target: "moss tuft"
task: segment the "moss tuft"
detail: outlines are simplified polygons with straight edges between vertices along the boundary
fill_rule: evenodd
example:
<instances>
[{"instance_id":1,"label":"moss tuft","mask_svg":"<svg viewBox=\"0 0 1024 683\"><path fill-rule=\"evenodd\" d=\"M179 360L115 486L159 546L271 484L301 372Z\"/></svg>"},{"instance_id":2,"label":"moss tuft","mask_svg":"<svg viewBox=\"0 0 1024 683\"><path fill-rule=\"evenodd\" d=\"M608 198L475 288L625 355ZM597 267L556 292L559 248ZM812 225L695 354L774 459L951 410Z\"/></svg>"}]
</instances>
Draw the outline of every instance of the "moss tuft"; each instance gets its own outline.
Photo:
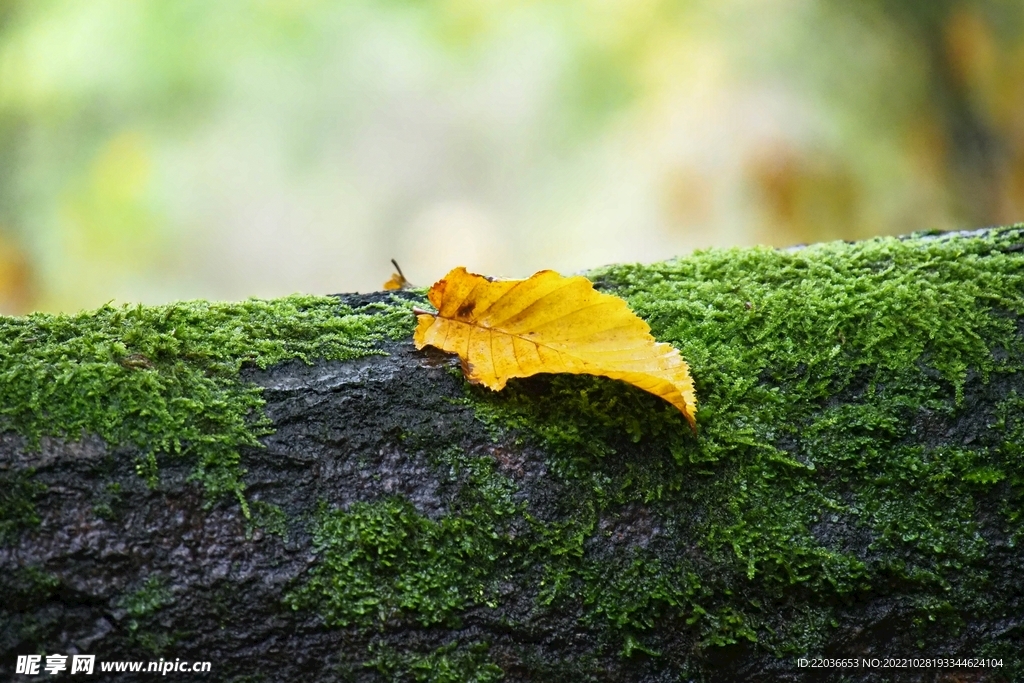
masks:
<instances>
[{"instance_id":1,"label":"moss tuft","mask_svg":"<svg viewBox=\"0 0 1024 683\"><path fill-rule=\"evenodd\" d=\"M126 595L118 601L118 606L126 611L130 617L139 618L151 615L161 608L173 602L173 597L166 585L165 581L158 576L151 576L135 591Z\"/></svg>"},{"instance_id":2,"label":"moss tuft","mask_svg":"<svg viewBox=\"0 0 1024 683\"><path fill-rule=\"evenodd\" d=\"M364 663L363 667L375 669L389 681L414 681L418 683L494 683L504 677L502 670L487 657L489 646L483 642L462 643L452 642L426 654L410 653L400 653L385 645L371 647L371 658Z\"/></svg>"},{"instance_id":3,"label":"moss tuft","mask_svg":"<svg viewBox=\"0 0 1024 683\"><path fill-rule=\"evenodd\" d=\"M240 448L259 446L258 437L269 432L269 423L263 415L261 388L240 381L239 370L247 363L263 368L290 359L350 359L375 353L380 340L408 336L414 323L406 302L396 299L352 309L335 298L298 295L272 301L254 300L238 303L183 302L162 306L106 306L95 311L72 315L35 314L22 318L0 317L0 430L21 433L34 448L44 435L76 440L86 433L99 435L110 445L138 448L137 470L152 487L158 484L160 459L172 458L193 463L193 475L213 498L228 493L237 495L247 514L239 455Z\"/></svg>"},{"instance_id":4,"label":"moss tuft","mask_svg":"<svg viewBox=\"0 0 1024 683\"><path fill-rule=\"evenodd\" d=\"M979 508L990 495L1003 495L1005 520L1019 539L1022 434L1015 395L1010 395L989 434L959 434L955 426L980 395L1001 390L1022 368L1024 344L1016 324L1024 312L1024 258L998 249L1002 242L1020 239L1020 228L986 237L950 237L923 241L879 239L852 245L837 243L784 252L770 249L714 250L651 266L613 266L592 274L599 287L622 297L651 325L655 338L674 344L690 362L699 400L699 438L690 438L679 415L643 393L604 379L569 377L519 381L498 395L470 388L470 402L487 425L531 440L547 451L550 469L571 493L549 538L565 560L549 564L546 602L583 599L590 621L619 631L624 644L665 618L688 624L705 646L755 641L781 654L825 641L808 630L828 630L843 599L902 582L907 593L920 593L920 613L934 634L956 628L957 616L984 600L983 586L968 569L988 551L979 529ZM669 537L694 543L687 549L669 542L641 548L627 544L610 558L585 552L586 538L601 533L601 522L641 504ZM801 615L770 608L763 598L798 585L811 592ZM950 427L945 439L923 443L916 434L937 422Z\"/></svg>"},{"instance_id":5,"label":"moss tuft","mask_svg":"<svg viewBox=\"0 0 1024 683\"><path fill-rule=\"evenodd\" d=\"M561 495L542 515L529 504L454 505L441 520L426 519L400 498L353 505L347 510L322 510L315 532L320 558L309 583L290 596L292 607L314 607L333 625L456 624L461 611L483 604L498 578L538 582L537 611L584 609L581 618L620 657L657 657L683 639L698 649L754 643L779 655L822 651L839 622L843 604L887 593L894 586L910 597L920 648L958 631L965 615L993 609L980 565L990 546L980 532L982 508L996 498L1011 543L1021 538L1024 486L1022 401L1010 387L1024 364L1024 343L1017 325L1024 313L1024 260L1016 251L1023 230L1015 228L987 235L827 244L798 250L713 250L651 266L613 266L592 274L598 287L625 298L660 340L675 344L690 363L697 384L699 436L692 436L678 411L640 390L604 378L545 376L513 381L499 394L466 385L466 401L497 440L525 440L542 449ZM1001 404L985 433L963 432L960 419L978 403ZM493 467L477 461L477 472L459 496L483 495L495 483ZM520 500L509 480L501 481L501 500ZM657 641L666 624L673 624L673 642Z\"/></svg>"},{"instance_id":6,"label":"moss tuft","mask_svg":"<svg viewBox=\"0 0 1024 683\"><path fill-rule=\"evenodd\" d=\"M321 558L306 583L286 597L286 603L294 609L315 607L329 625L373 627L388 624L415 622L425 626L440 623L455 627L463 610L472 605L494 603L494 576L503 556L508 556L513 544L511 525L521 507L510 499L514 489L508 479L495 472L493 460L483 457L471 457L453 449L442 452L436 461L447 468L454 482L464 481L458 512L435 521L417 512L407 500L391 497L372 502L358 502L341 511L321 505L315 525L314 546Z\"/></svg>"},{"instance_id":7,"label":"moss tuft","mask_svg":"<svg viewBox=\"0 0 1024 683\"><path fill-rule=\"evenodd\" d=\"M553 511L476 507L470 515L456 506L439 522L417 515L407 501L392 499L324 513L316 532L321 561L293 606L327 600L321 611L333 624L382 623L406 610L422 623L455 622L461 610L480 604L499 572L529 566L540 577L537 610L559 610L582 604L584 623L604 633L605 643L624 657L661 655L655 625L671 623L699 649L753 642L780 655L824 648L845 604L898 586L912 601L920 648L960 629L963 615L992 607L979 569L989 545L980 532L982 508L995 496L1009 537L1020 539L1024 423L1019 418L1021 400L1009 388L1024 365L1024 345L1017 324L1024 312L1024 258L1001 247L1021 237L1019 227L981 237L952 236L923 240L882 239L793 250L711 250L661 264L611 267L592 274L599 287L625 298L660 340L674 344L690 362L700 401L698 437L691 436L679 412L641 391L609 380L569 375L514 380L499 394L467 386L467 401L497 439L524 439L542 448L562 494ZM1001 404L987 432L968 434L957 426L978 401ZM505 534L511 519L520 520L518 536ZM621 542L591 544L598 537L624 536Z\"/></svg>"},{"instance_id":8,"label":"moss tuft","mask_svg":"<svg viewBox=\"0 0 1024 683\"><path fill-rule=\"evenodd\" d=\"M174 602L174 598L164 579L159 576L153 575L148 577L138 589L121 597L117 602L117 606L125 611L128 617L126 624L129 642L142 648L148 652L158 655L166 651L179 637L177 633L168 632L155 621L154 616L161 610Z\"/></svg>"},{"instance_id":9,"label":"moss tuft","mask_svg":"<svg viewBox=\"0 0 1024 683\"><path fill-rule=\"evenodd\" d=\"M0 471L0 544L13 542L21 532L39 524L40 520L36 512L34 498L45 490L45 486L31 478L35 472L31 469L11 471Z\"/></svg>"},{"instance_id":10,"label":"moss tuft","mask_svg":"<svg viewBox=\"0 0 1024 683\"><path fill-rule=\"evenodd\" d=\"M396 680L493 680L500 674L480 641L453 642L417 655L387 650L387 635L434 626L458 627L467 613L493 616L509 586L532 605L529 619L578 619L601 643L571 666L601 670L605 656L688 667L715 648L755 646L779 655L821 652L835 634L846 608L897 593L908 601L901 609L921 648L942 643L978 614L996 620L1001 612L984 567L997 537L1012 548L1024 535L1024 401L1019 390L1024 358L1024 259L1019 250L1024 228L989 233L823 245L797 250L713 250L650 266L613 266L591 274L600 288L625 298L660 340L676 345L691 365L700 404L696 437L673 407L633 387L602 378L549 375L514 381L499 394L466 385L465 402L499 442L518 440L543 454L547 481L504 476L495 460L413 435L430 456L449 505L442 515L427 517L401 496L318 510L312 529L317 562L284 599L294 609L316 610L329 626L349 629L376 643L364 665ZM346 359L376 353L379 340L409 336L414 322L404 301L353 308L331 298L295 297L237 304L184 303L161 307L106 307L90 314L0 319L0 430L18 431L34 446L44 434L75 439L85 431L140 451L139 472L154 486L167 459L186 461L211 496L243 493L240 451L268 432L260 389L238 378L244 363L264 367L289 359ZM33 480L26 470L3 487L4 535L34 524ZM153 618L166 599L159 583L146 583L122 603L139 625ZM253 524L279 534L288 528L278 508L254 505ZM110 490L96 512L116 516L118 491ZM141 645L158 650L173 636L155 635ZM984 408L983 419L963 419Z\"/></svg>"}]
</instances>

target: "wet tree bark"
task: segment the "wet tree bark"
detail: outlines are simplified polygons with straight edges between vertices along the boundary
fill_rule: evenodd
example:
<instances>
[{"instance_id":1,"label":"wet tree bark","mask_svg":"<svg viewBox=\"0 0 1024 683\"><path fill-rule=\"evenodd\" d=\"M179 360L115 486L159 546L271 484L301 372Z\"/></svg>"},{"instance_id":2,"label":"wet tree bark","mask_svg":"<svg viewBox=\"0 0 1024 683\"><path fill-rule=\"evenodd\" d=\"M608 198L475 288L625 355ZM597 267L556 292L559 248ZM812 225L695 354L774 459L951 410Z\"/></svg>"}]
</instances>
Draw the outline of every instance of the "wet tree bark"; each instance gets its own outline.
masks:
<instances>
[{"instance_id":1,"label":"wet tree bark","mask_svg":"<svg viewBox=\"0 0 1024 683\"><path fill-rule=\"evenodd\" d=\"M286 597L307 579L322 553L312 531L318 513L381 500L403 500L421 517L436 522L451 513L468 481L451 476L435 455L448 449L491 459L537 518L550 514L570 493L552 472L543 444L514 431L497 434L477 418L455 359L396 340L383 347L387 353L345 362L288 362L265 370L245 369L243 378L261 387L274 432L242 454L251 520L233 498L209 501L186 465L161 459L158 485L151 489L136 473L135 451L86 435L77 440L46 439L34 450L15 432L0 436L0 466L6 530L0 549L0 679L51 680L52 675L14 675L18 654L95 654L98 661L136 660L209 661L213 672L204 676L171 672L165 680L304 680L309 681L468 680L540 681L545 679L622 681L713 680L839 680L839 670L800 668L798 657L977 657L999 645L1024 640L1024 544L1014 544L999 516L1016 500L1008 480L978 500L978 536L988 545L981 565L969 568L991 599L989 612L972 615L959 610L954 594L948 600L958 623L922 652L921 600L896 582L846 594L835 606L838 622L821 626L828 634L811 649L783 655L748 639L719 645L699 642L686 623L669 615L644 630L643 648L628 634L615 642L582 602L543 603L540 577L527 563L515 565L497 585L493 604L468 604L455 619L423 625L414 619L387 619L372 627L327 622L316 606L294 609ZM969 379L966 391L972 410L957 415L957 424L925 423L912 438L928 444L946 434L984 433L997 405L1014 392L1024 392L1020 373ZM657 525L642 504L633 504L590 537L580 551L589 557L618 552L622 536L655 538ZM1009 659L1002 668L888 670L863 666L842 670L845 680L1010 680ZM759 599L782 610L813 610L814 600L798 582L783 590L773 588ZM152 680L153 674L103 673L97 670L92 680ZM525 383L523 394L549 392L550 378ZM626 445L622 457L646 458L643 447ZM749 599L758 599L758 579L753 579ZM452 643L474 643L466 655ZM713 561L699 560L708 573L716 571ZM696 552L700 538L681 544ZM873 549L854 549L869 560Z\"/></svg>"}]
</instances>

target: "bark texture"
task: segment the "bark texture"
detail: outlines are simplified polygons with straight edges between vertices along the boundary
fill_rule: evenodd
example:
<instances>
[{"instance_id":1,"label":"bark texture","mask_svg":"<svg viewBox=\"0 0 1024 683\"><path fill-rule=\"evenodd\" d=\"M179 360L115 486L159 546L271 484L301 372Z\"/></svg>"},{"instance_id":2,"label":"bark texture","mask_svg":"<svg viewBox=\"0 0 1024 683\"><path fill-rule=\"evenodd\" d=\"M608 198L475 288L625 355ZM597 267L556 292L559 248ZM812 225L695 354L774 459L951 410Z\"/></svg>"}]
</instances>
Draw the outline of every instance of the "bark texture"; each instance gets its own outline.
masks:
<instances>
[{"instance_id":1,"label":"bark texture","mask_svg":"<svg viewBox=\"0 0 1024 683\"><path fill-rule=\"evenodd\" d=\"M654 266L614 267L592 274L597 286L627 298L660 337L681 346L698 382L698 436L657 399L608 379L544 376L518 381L498 395L466 385L453 357L412 347L409 321L371 339L360 358L278 358L264 369L242 357L236 385L258 399L246 420L254 441L236 444L238 485L214 485L212 458L189 440L180 449L148 447L143 436L119 444L85 428L75 432L37 406L43 428L32 431L10 392L0 439L0 678L13 681L16 654L89 653L101 660L210 660L211 674L169 673L165 680L282 681L765 681L830 680L1010 681L1024 676L1023 463L1024 236L1018 228L925 237L789 251L745 250L714 252ZM199 362L185 342L166 352L142 351L126 344L107 361L128 379L151 373L153 395L170 392L170 376ZM999 667L801 669L798 658L992 658ZM344 314L403 315L421 293L340 296ZM8 345L53 320L8 321ZM39 376L42 383L76 383L78 361L63 354L70 375ZM220 404L190 408L189 426L201 429ZM92 680L152 680L155 674L101 673ZM91 330L87 313L63 339ZM5 382L23 380L9 365Z\"/></svg>"}]
</instances>

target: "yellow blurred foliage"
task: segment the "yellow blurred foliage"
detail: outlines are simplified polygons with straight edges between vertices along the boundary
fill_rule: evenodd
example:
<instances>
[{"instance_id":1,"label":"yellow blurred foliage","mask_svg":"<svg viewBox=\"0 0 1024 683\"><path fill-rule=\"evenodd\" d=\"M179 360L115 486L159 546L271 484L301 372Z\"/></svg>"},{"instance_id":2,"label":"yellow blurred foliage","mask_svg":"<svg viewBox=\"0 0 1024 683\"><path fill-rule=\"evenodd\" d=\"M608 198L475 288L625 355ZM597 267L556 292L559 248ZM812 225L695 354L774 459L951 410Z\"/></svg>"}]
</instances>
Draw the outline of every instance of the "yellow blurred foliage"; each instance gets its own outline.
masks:
<instances>
[{"instance_id":1,"label":"yellow blurred foliage","mask_svg":"<svg viewBox=\"0 0 1024 683\"><path fill-rule=\"evenodd\" d=\"M0 226L0 315L11 315L22 314L28 311L33 298L31 270L29 259L18 243L6 234Z\"/></svg>"},{"instance_id":2,"label":"yellow blurred foliage","mask_svg":"<svg viewBox=\"0 0 1024 683\"><path fill-rule=\"evenodd\" d=\"M855 177L843 164L842 159L822 154L810 154L782 146L775 146L761 151L749 160L748 174L755 188L765 217L759 229L758 242L783 246L825 239L853 238L859 235L860 228L858 210L860 202L860 191Z\"/></svg>"}]
</instances>

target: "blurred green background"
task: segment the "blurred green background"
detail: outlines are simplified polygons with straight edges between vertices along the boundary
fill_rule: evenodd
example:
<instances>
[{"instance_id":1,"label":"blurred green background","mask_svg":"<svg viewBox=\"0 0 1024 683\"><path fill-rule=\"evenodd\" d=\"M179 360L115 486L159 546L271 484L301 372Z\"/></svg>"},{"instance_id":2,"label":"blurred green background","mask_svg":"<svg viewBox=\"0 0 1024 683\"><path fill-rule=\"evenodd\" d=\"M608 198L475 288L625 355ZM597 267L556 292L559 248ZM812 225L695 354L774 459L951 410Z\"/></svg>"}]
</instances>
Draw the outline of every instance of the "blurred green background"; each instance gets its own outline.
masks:
<instances>
[{"instance_id":1,"label":"blurred green background","mask_svg":"<svg viewBox=\"0 0 1024 683\"><path fill-rule=\"evenodd\" d=\"M0 312L71 311L115 301L163 302L183 298L231 299L378 289L390 275L393 256L413 282L425 286L458 264L487 274L524 277L543 267L569 272L613 262L658 260L712 245L777 245L1015 222L1024 218L1024 4L1019 0L621 0L514 2L499 0L249 0L0 0Z\"/></svg>"}]
</instances>

